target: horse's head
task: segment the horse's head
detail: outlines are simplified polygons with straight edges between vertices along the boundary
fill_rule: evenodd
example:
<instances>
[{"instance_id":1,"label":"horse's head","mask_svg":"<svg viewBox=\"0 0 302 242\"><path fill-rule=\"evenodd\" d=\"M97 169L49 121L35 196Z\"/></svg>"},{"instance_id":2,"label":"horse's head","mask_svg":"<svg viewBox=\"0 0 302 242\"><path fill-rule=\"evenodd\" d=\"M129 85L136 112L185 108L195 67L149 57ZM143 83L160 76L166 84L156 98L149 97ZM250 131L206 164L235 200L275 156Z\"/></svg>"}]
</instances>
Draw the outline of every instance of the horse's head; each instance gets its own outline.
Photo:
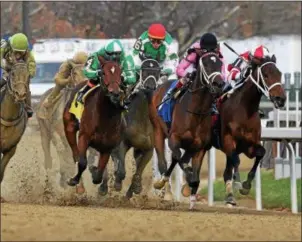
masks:
<instances>
[{"instance_id":1,"label":"horse's head","mask_svg":"<svg viewBox=\"0 0 302 242\"><path fill-rule=\"evenodd\" d=\"M154 90L156 89L158 84L157 83L160 77L160 75L161 69L159 63L155 60L151 59L147 59L142 62L141 67L140 76L140 80L144 89L150 90Z\"/></svg>"},{"instance_id":2,"label":"horse's head","mask_svg":"<svg viewBox=\"0 0 302 242\"><path fill-rule=\"evenodd\" d=\"M200 50L196 50L198 51L196 52L199 57L199 64L198 62L199 68L199 78L198 78L203 86L207 87L214 96L220 95L225 84L221 72L223 63L222 62L219 57L218 53L212 52L205 52L205 53Z\"/></svg>"},{"instance_id":3,"label":"horse's head","mask_svg":"<svg viewBox=\"0 0 302 242\"><path fill-rule=\"evenodd\" d=\"M121 77L122 71L120 66L118 62L112 61L105 61L104 57L99 57L99 60L102 67L103 73L102 79L103 81L102 85L105 90L110 98L114 103L118 103L120 100L121 95L125 92L120 88L122 83Z\"/></svg>"},{"instance_id":4,"label":"horse's head","mask_svg":"<svg viewBox=\"0 0 302 242\"><path fill-rule=\"evenodd\" d=\"M266 96L274 103L275 108L280 108L284 107L286 99L285 92L282 86L281 82L282 74L276 65L276 59L275 55L269 56L267 56L260 58L253 57L251 62L252 66L252 74L250 75L251 79L262 92Z\"/></svg>"},{"instance_id":5,"label":"horse's head","mask_svg":"<svg viewBox=\"0 0 302 242\"><path fill-rule=\"evenodd\" d=\"M75 86L76 85L84 81L85 79L84 72L83 74L83 69L84 65L82 64L77 64L71 63L72 68L71 73L72 82Z\"/></svg>"},{"instance_id":6,"label":"horse's head","mask_svg":"<svg viewBox=\"0 0 302 242\"><path fill-rule=\"evenodd\" d=\"M26 63L22 61L19 61L13 65L9 74L8 85L9 85L9 89L11 92L16 102L23 102L26 98L27 93L28 91L29 79L29 75L28 68Z\"/></svg>"}]
</instances>

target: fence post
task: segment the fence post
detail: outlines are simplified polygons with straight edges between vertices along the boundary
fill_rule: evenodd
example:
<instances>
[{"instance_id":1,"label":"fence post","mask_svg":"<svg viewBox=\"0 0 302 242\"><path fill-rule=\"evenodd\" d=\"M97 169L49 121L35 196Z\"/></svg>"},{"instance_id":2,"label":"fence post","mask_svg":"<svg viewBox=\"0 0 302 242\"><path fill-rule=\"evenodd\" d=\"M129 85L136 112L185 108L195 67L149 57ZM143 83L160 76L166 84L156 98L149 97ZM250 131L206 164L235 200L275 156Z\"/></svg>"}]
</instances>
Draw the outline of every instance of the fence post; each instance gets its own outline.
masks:
<instances>
[{"instance_id":1,"label":"fence post","mask_svg":"<svg viewBox=\"0 0 302 242\"><path fill-rule=\"evenodd\" d=\"M213 177L215 173L216 167L214 163L215 162L211 162L216 158L214 156L213 158L213 153L215 153L215 148L211 148L208 152L208 206L213 206L214 200L214 177Z\"/></svg>"},{"instance_id":2,"label":"fence post","mask_svg":"<svg viewBox=\"0 0 302 242\"><path fill-rule=\"evenodd\" d=\"M290 127L289 122L289 118L290 102L290 98L291 80L291 73L286 73L284 74L285 82L286 101L286 120L285 127L288 128ZM283 160L283 178L286 178L290 177L290 167L289 150L287 149L285 149L285 156Z\"/></svg>"},{"instance_id":3,"label":"fence post","mask_svg":"<svg viewBox=\"0 0 302 242\"><path fill-rule=\"evenodd\" d=\"M299 110L299 104L301 100L299 100L299 97L301 93L301 73L299 72L295 72L294 74L294 78L295 96L295 116L296 127L300 127L299 118L299 114L301 114L301 110ZM301 162L300 149L300 145L302 145L298 142L297 141L295 145L296 153L296 174L297 178L301 178ZM301 120L300 121L301 123Z\"/></svg>"}]
</instances>

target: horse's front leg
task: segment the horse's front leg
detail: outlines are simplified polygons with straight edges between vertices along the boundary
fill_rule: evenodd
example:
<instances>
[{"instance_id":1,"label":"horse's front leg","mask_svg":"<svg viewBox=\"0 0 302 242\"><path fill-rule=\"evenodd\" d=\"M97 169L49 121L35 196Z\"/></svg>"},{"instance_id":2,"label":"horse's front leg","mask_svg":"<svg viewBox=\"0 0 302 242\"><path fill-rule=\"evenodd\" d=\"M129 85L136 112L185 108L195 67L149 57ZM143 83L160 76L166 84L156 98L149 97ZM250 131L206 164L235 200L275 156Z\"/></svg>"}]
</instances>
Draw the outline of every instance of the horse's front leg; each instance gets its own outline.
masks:
<instances>
[{"instance_id":1,"label":"horse's front leg","mask_svg":"<svg viewBox=\"0 0 302 242\"><path fill-rule=\"evenodd\" d=\"M76 175L68 181L68 185L73 186L77 185L80 181L82 176L82 173L86 170L87 166L87 157L86 155L88 147L89 139L86 134L81 133L80 134L78 141L79 158L78 165L78 171Z\"/></svg>"},{"instance_id":2,"label":"horse's front leg","mask_svg":"<svg viewBox=\"0 0 302 242\"><path fill-rule=\"evenodd\" d=\"M200 180L200 171L202 163L206 150L202 149L193 156L192 161L192 175L186 176L187 181L191 189L190 204L190 209L193 209L196 203L197 199L197 198L196 194L199 186Z\"/></svg>"},{"instance_id":3,"label":"horse's front leg","mask_svg":"<svg viewBox=\"0 0 302 242\"><path fill-rule=\"evenodd\" d=\"M234 155L228 156L227 154L226 159L226 165L223 176L224 178L226 192L225 197L225 203L228 205L235 206L236 204L236 202L234 196L232 179L233 175L234 163L232 157L236 154L234 151Z\"/></svg>"},{"instance_id":4,"label":"horse's front leg","mask_svg":"<svg viewBox=\"0 0 302 242\"><path fill-rule=\"evenodd\" d=\"M109 160L110 155L110 151L109 153L100 153L99 158L98 166L92 166L90 167L90 171L92 176L92 180L93 184L98 184L102 183L103 178L103 174Z\"/></svg>"},{"instance_id":5,"label":"horse's front leg","mask_svg":"<svg viewBox=\"0 0 302 242\"><path fill-rule=\"evenodd\" d=\"M165 177L164 174L167 170L167 162L165 156L165 137L164 133L161 129L160 127L155 127L154 132L154 144L157 156L158 168L161 175L161 176L160 180L156 181L153 185L155 189L162 189L165 185L169 178Z\"/></svg>"},{"instance_id":6,"label":"horse's front leg","mask_svg":"<svg viewBox=\"0 0 302 242\"><path fill-rule=\"evenodd\" d=\"M252 184L251 184L255 176L258 166L260 162L263 158L265 154L266 151L264 147L260 144L256 144L256 145L249 147L248 151L246 153L247 157L251 158L256 157L252 168L248 174L247 180L242 183L242 189L240 189L240 193L243 195L245 195L249 194Z\"/></svg>"}]
</instances>

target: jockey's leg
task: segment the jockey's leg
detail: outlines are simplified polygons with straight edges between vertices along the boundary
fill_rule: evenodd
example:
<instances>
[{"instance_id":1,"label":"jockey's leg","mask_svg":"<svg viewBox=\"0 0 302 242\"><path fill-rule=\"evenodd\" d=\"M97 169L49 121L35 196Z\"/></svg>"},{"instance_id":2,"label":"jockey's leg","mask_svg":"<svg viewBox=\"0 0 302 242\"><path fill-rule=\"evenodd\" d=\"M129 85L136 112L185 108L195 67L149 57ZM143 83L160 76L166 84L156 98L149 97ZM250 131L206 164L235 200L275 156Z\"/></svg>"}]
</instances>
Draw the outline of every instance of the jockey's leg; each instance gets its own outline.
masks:
<instances>
[{"instance_id":1,"label":"jockey's leg","mask_svg":"<svg viewBox=\"0 0 302 242\"><path fill-rule=\"evenodd\" d=\"M181 88L184 84L180 79L175 86L176 87L169 88L169 89L163 99L165 101L169 99L175 98L179 95L174 95L178 92L177 91L181 89Z\"/></svg>"},{"instance_id":2,"label":"jockey's leg","mask_svg":"<svg viewBox=\"0 0 302 242\"><path fill-rule=\"evenodd\" d=\"M3 78L1 78L0 81L0 89L8 82Z\"/></svg>"},{"instance_id":3,"label":"jockey's leg","mask_svg":"<svg viewBox=\"0 0 302 242\"><path fill-rule=\"evenodd\" d=\"M90 79L83 89L79 91L78 96L76 101L82 103L83 103L83 97L90 89L91 88L95 86L96 84L97 86L97 81L91 80Z\"/></svg>"},{"instance_id":4,"label":"jockey's leg","mask_svg":"<svg viewBox=\"0 0 302 242\"><path fill-rule=\"evenodd\" d=\"M60 93L60 92L64 87L60 85L56 85L50 94L48 98L44 101L43 105L48 108L48 107L52 106L55 99Z\"/></svg>"},{"instance_id":5,"label":"jockey's leg","mask_svg":"<svg viewBox=\"0 0 302 242\"><path fill-rule=\"evenodd\" d=\"M28 115L28 118L31 118L33 115L33 110L31 104L31 92L29 91L27 92L26 101L25 108Z\"/></svg>"}]
</instances>

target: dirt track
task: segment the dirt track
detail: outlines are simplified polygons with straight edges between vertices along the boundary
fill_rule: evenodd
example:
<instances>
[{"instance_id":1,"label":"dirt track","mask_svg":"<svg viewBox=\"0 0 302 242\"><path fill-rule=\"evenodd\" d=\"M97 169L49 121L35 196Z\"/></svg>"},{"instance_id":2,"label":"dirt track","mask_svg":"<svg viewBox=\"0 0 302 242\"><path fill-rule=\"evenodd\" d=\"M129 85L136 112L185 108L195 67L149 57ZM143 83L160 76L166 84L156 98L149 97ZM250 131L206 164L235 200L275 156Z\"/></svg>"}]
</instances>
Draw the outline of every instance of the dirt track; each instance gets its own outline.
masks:
<instances>
[{"instance_id":1,"label":"dirt track","mask_svg":"<svg viewBox=\"0 0 302 242\"><path fill-rule=\"evenodd\" d=\"M84 175L84 180L88 194L81 196L76 196L72 187L64 190L57 185L57 178L54 174L58 171L58 157L54 151L53 156L56 162L47 180L45 171L43 167L43 155L41 147L39 133L35 132L29 132L23 137L15 155L8 166L1 188L1 195L9 202L1 204L1 240L81 240L229 240L301 240L301 216L273 215L253 215L254 211L222 208L209 208L200 204L197 208L198 212L187 212L188 205L159 200L151 197L150 193L151 181L151 163L146 169L143 180L144 188L144 194L128 201L113 191L109 197L104 198L96 195L97 187L91 184L91 179L87 171ZM127 176L123 190L123 195L131 178L131 155L128 155L128 163ZM155 210L141 210L143 209L157 209Z\"/></svg>"},{"instance_id":2,"label":"dirt track","mask_svg":"<svg viewBox=\"0 0 302 242\"><path fill-rule=\"evenodd\" d=\"M165 211L158 211L111 208L77 207L60 207L33 205L7 204L3 204L1 211L2 221L1 232L2 236L2 240L28 240L32 241L53 240L74 240L81 241L95 240L104 241L113 240L117 241L128 240L179 240L225 240L251 240L266 241L271 240L292 241L301 239L301 218L298 216L273 216L232 214L189 212Z\"/></svg>"}]
</instances>

